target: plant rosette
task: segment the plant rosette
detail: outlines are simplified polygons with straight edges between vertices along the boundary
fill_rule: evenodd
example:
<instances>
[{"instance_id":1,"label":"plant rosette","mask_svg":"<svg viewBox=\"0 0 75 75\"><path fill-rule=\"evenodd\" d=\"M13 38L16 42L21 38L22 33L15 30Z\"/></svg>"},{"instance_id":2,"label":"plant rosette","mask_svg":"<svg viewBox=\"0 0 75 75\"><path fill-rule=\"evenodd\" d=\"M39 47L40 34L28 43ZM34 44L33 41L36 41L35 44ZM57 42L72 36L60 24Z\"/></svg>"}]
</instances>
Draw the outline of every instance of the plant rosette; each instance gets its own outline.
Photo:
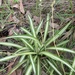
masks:
<instances>
[{"instance_id":1,"label":"plant rosette","mask_svg":"<svg viewBox=\"0 0 75 75\"><path fill-rule=\"evenodd\" d=\"M71 23L71 21L65 25L65 27L58 32L58 33L51 37L47 37L48 33L49 26L50 24L49 20L50 20L49 14L47 14L47 18L44 32L43 37L44 38L40 39L38 38L42 36L39 36L39 32L40 32L43 22L42 20L36 29L35 27L34 27L32 19L31 20L30 16L28 16L30 24L30 29L28 30L25 28L21 27L21 30L26 34L21 35L14 33L17 35L6 37L9 38L16 38L23 44L19 45L14 43L4 42L0 42L0 45L11 46L16 48L16 51L10 55L5 57L0 58L0 62L8 61L12 59L12 58L19 57L18 63L16 64L9 73L8 75L12 75L10 74L12 73L21 66L23 66L23 71L24 75L31 75L33 73L35 75L41 75L42 70L46 72L47 74L48 75L54 75L55 73L61 75L63 75L61 71L60 70L61 67L62 69L62 66L59 67L58 65L60 64L65 65L72 71L70 72L75 72L74 68L67 62L63 60L60 56L57 55L57 53L53 53L52 50L55 51L57 50L60 51L72 53L73 53L74 55L75 51L65 48L64 48L57 46L51 46L52 41L53 42L61 36L62 34L68 27ZM59 43L62 45L65 43Z\"/></svg>"}]
</instances>

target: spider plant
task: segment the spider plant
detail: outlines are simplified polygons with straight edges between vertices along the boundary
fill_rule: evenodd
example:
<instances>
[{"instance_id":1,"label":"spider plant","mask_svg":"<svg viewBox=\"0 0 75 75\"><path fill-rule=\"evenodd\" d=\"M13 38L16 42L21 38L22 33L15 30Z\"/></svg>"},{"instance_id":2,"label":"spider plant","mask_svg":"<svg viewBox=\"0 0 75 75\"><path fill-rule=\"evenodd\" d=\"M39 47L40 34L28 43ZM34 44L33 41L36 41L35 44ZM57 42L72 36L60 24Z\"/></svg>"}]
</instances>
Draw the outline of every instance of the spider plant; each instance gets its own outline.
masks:
<instances>
[{"instance_id":1,"label":"spider plant","mask_svg":"<svg viewBox=\"0 0 75 75\"><path fill-rule=\"evenodd\" d=\"M21 30L25 32L26 33L21 35L20 33L19 35L15 33L17 35L6 37L9 38L18 38L16 39L20 40L21 45L16 44L14 43L4 42L0 42L0 45L11 46L16 48L16 51L8 56L7 56L0 58L0 62L8 61L12 59L12 58L16 58L19 57L19 60L16 66L15 65L11 71L10 71L8 75L11 75L12 71L13 72L21 66L23 67L23 74L26 75L32 75L30 74L38 75L42 75L42 73L40 72L44 71L48 74L46 75L57 75L55 74L63 75L58 65L61 63L64 65L65 65L72 71L70 72L75 72L75 71L71 64L70 64L66 61L61 58L63 57L58 56L57 53L53 53L52 51L56 51L57 50L59 51L73 53L74 55L75 51L65 48L60 47L60 45L62 45L65 43L60 43L59 46L52 46L52 44L50 43L54 42L54 40L58 39L58 36L59 38L62 34L68 27L71 23L71 21L65 25L66 26L62 29L56 34L54 35L56 36L48 37L47 38L48 33L49 23L50 18L48 13L47 15L47 19L44 31L43 38L41 39L39 39L40 35L39 37L39 33L41 29L43 22L42 20L41 22L36 29L35 27L34 27L32 19L31 20L30 16L28 16L30 24L30 29L28 30L25 28L21 27Z\"/></svg>"}]
</instances>

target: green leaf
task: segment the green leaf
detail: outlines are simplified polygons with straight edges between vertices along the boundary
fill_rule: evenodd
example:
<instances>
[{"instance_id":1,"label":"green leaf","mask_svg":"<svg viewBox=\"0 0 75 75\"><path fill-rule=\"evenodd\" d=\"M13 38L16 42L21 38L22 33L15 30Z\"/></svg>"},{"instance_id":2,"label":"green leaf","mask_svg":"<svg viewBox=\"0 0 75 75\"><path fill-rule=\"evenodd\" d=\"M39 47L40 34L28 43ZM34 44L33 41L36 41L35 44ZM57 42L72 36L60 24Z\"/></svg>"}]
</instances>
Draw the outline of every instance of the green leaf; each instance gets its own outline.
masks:
<instances>
[{"instance_id":1,"label":"green leaf","mask_svg":"<svg viewBox=\"0 0 75 75\"><path fill-rule=\"evenodd\" d=\"M57 61L59 61L67 66L73 71L75 72L75 71L70 64L69 64L57 56L56 56L53 54L49 52L45 51L41 52L40 51L40 55L44 55L53 59Z\"/></svg>"},{"instance_id":2,"label":"green leaf","mask_svg":"<svg viewBox=\"0 0 75 75\"><path fill-rule=\"evenodd\" d=\"M36 37L35 30L34 25L33 27L33 22L29 15L28 16L30 23L30 25L31 31L34 37Z\"/></svg>"},{"instance_id":3,"label":"green leaf","mask_svg":"<svg viewBox=\"0 0 75 75\"><path fill-rule=\"evenodd\" d=\"M22 27L20 28L27 34L31 36L33 35L26 29Z\"/></svg>"},{"instance_id":4,"label":"green leaf","mask_svg":"<svg viewBox=\"0 0 75 75\"><path fill-rule=\"evenodd\" d=\"M36 75L36 69L33 57L31 56L33 55L28 55L30 56L30 60L33 68L34 74L35 75Z\"/></svg>"},{"instance_id":5,"label":"green leaf","mask_svg":"<svg viewBox=\"0 0 75 75\"><path fill-rule=\"evenodd\" d=\"M73 53L75 54L75 51L65 48L59 47L48 47L47 50L50 50L48 49L52 50L56 50L68 52Z\"/></svg>"},{"instance_id":6,"label":"green leaf","mask_svg":"<svg viewBox=\"0 0 75 75\"><path fill-rule=\"evenodd\" d=\"M43 20L42 20L40 24L39 23L38 27L36 31L36 36L38 34L42 26Z\"/></svg>"},{"instance_id":7,"label":"green leaf","mask_svg":"<svg viewBox=\"0 0 75 75\"><path fill-rule=\"evenodd\" d=\"M72 66L75 70L75 57L72 65ZM69 75L74 75L75 73L71 70Z\"/></svg>"},{"instance_id":8,"label":"green leaf","mask_svg":"<svg viewBox=\"0 0 75 75\"><path fill-rule=\"evenodd\" d=\"M19 55L13 55L15 56L10 55L12 56L8 56L1 58L0 57L0 62L6 61L18 56Z\"/></svg>"},{"instance_id":9,"label":"green leaf","mask_svg":"<svg viewBox=\"0 0 75 75\"><path fill-rule=\"evenodd\" d=\"M48 39L45 44L45 46L47 46L55 40L62 35L62 34L72 22L71 20L64 28L59 31L59 33L58 33L54 36L53 37Z\"/></svg>"},{"instance_id":10,"label":"green leaf","mask_svg":"<svg viewBox=\"0 0 75 75\"><path fill-rule=\"evenodd\" d=\"M33 52L29 51L29 52L24 51L22 52L17 53L19 54L15 54L15 55L19 56L24 55L31 55L29 54L35 55L36 53L37 52ZM13 54L13 55L14 55L14 54Z\"/></svg>"},{"instance_id":11,"label":"green leaf","mask_svg":"<svg viewBox=\"0 0 75 75\"><path fill-rule=\"evenodd\" d=\"M29 43L30 42L24 39L21 39L24 43L26 45L32 50L34 50L33 46Z\"/></svg>"},{"instance_id":12,"label":"green leaf","mask_svg":"<svg viewBox=\"0 0 75 75\"><path fill-rule=\"evenodd\" d=\"M39 46L41 46L39 40L38 41L35 37L26 35L18 35L14 36L6 37L8 38L20 38L20 39L24 38L30 40L30 39L38 43Z\"/></svg>"},{"instance_id":13,"label":"green leaf","mask_svg":"<svg viewBox=\"0 0 75 75\"><path fill-rule=\"evenodd\" d=\"M38 56L37 63L37 75L41 75L41 65L39 57Z\"/></svg>"},{"instance_id":14,"label":"green leaf","mask_svg":"<svg viewBox=\"0 0 75 75\"><path fill-rule=\"evenodd\" d=\"M17 54L15 54L8 56L1 58L0 57L0 62L6 61L18 56L25 55L35 54L34 55L37 53L33 52L22 52L24 53L21 52Z\"/></svg>"},{"instance_id":15,"label":"green leaf","mask_svg":"<svg viewBox=\"0 0 75 75\"><path fill-rule=\"evenodd\" d=\"M32 64L30 64L25 74L26 75L31 75L32 69ZM34 63L36 60L37 56L34 57Z\"/></svg>"},{"instance_id":16,"label":"green leaf","mask_svg":"<svg viewBox=\"0 0 75 75\"><path fill-rule=\"evenodd\" d=\"M24 47L13 43L5 42L0 42L0 45L10 46L18 48L21 48Z\"/></svg>"},{"instance_id":17,"label":"green leaf","mask_svg":"<svg viewBox=\"0 0 75 75\"><path fill-rule=\"evenodd\" d=\"M24 58L25 60L26 55L25 55L21 56L21 57L19 62L23 62Z\"/></svg>"},{"instance_id":18,"label":"green leaf","mask_svg":"<svg viewBox=\"0 0 75 75\"><path fill-rule=\"evenodd\" d=\"M62 75L59 70L55 67L53 63L51 63L47 58L47 61L52 68L60 75Z\"/></svg>"},{"instance_id":19,"label":"green leaf","mask_svg":"<svg viewBox=\"0 0 75 75\"><path fill-rule=\"evenodd\" d=\"M47 19L45 29L43 42L45 42L48 32L49 27L49 23L50 17L49 19L49 14L47 14Z\"/></svg>"},{"instance_id":20,"label":"green leaf","mask_svg":"<svg viewBox=\"0 0 75 75\"><path fill-rule=\"evenodd\" d=\"M56 45L59 46L64 45L69 42L69 40L65 40L64 42L64 40L58 44Z\"/></svg>"},{"instance_id":21,"label":"green leaf","mask_svg":"<svg viewBox=\"0 0 75 75\"><path fill-rule=\"evenodd\" d=\"M32 64L31 66L30 64L27 70L25 75L31 75L32 68Z\"/></svg>"},{"instance_id":22,"label":"green leaf","mask_svg":"<svg viewBox=\"0 0 75 75\"><path fill-rule=\"evenodd\" d=\"M30 42L25 39L21 38L19 39L32 50L33 50L33 46L29 43ZM28 31L28 34L31 35L33 34L29 34L29 32ZM21 29L26 30L24 28ZM15 35L19 36L16 34L15 34Z\"/></svg>"},{"instance_id":23,"label":"green leaf","mask_svg":"<svg viewBox=\"0 0 75 75\"><path fill-rule=\"evenodd\" d=\"M51 70L54 70L50 66L48 66L48 64L46 60L43 60L41 63L46 71L51 75ZM50 68L49 67L50 67ZM51 69L50 69L51 68Z\"/></svg>"},{"instance_id":24,"label":"green leaf","mask_svg":"<svg viewBox=\"0 0 75 75\"><path fill-rule=\"evenodd\" d=\"M24 51L28 51L29 49L25 47L23 47L21 48L14 52L16 53L13 54L16 54L21 51L24 50Z\"/></svg>"},{"instance_id":25,"label":"green leaf","mask_svg":"<svg viewBox=\"0 0 75 75\"><path fill-rule=\"evenodd\" d=\"M11 36L6 38L22 38L29 39L37 41L37 39L32 36L24 35L14 35L16 36Z\"/></svg>"}]
</instances>

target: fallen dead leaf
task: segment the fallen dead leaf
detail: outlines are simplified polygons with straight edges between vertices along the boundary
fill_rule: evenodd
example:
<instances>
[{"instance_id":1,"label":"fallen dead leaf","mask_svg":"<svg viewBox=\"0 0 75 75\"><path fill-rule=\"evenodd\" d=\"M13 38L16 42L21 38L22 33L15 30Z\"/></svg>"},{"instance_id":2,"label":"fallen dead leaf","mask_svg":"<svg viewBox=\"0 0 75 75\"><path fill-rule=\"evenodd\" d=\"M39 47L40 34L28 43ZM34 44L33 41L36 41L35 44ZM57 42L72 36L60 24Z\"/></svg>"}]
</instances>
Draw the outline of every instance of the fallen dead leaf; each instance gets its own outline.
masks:
<instances>
[{"instance_id":1,"label":"fallen dead leaf","mask_svg":"<svg viewBox=\"0 0 75 75\"><path fill-rule=\"evenodd\" d=\"M27 10L25 16L26 16L26 20L28 20L28 14L32 19L32 16L29 10Z\"/></svg>"},{"instance_id":2,"label":"fallen dead leaf","mask_svg":"<svg viewBox=\"0 0 75 75\"><path fill-rule=\"evenodd\" d=\"M23 0L20 0L20 11L24 14L25 13L24 8L22 1Z\"/></svg>"},{"instance_id":3,"label":"fallen dead leaf","mask_svg":"<svg viewBox=\"0 0 75 75\"><path fill-rule=\"evenodd\" d=\"M14 4L14 0L8 0L8 3L12 6Z\"/></svg>"},{"instance_id":4,"label":"fallen dead leaf","mask_svg":"<svg viewBox=\"0 0 75 75\"><path fill-rule=\"evenodd\" d=\"M75 13L75 6L73 6L72 9L72 13Z\"/></svg>"},{"instance_id":5,"label":"fallen dead leaf","mask_svg":"<svg viewBox=\"0 0 75 75\"><path fill-rule=\"evenodd\" d=\"M8 70L7 75L8 75L8 74L11 70L14 63L15 62L10 62L8 66ZM15 70L11 75L16 75L16 74Z\"/></svg>"},{"instance_id":6,"label":"fallen dead leaf","mask_svg":"<svg viewBox=\"0 0 75 75\"><path fill-rule=\"evenodd\" d=\"M2 72L0 72L0 75L2 75Z\"/></svg>"},{"instance_id":7,"label":"fallen dead leaf","mask_svg":"<svg viewBox=\"0 0 75 75\"><path fill-rule=\"evenodd\" d=\"M42 71L42 75L48 75L43 71Z\"/></svg>"},{"instance_id":8,"label":"fallen dead leaf","mask_svg":"<svg viewBox=\"0 0 75 75\"><path fill-rule=\"evenodd\" d=\"M73 38L75 41L75 30L73 33Z\"/></svg>"},{"instance_id":9,"label":"fallen dead leaf","mask_svg":"<svg viewBox=\"0 0 75 75\"><path fill-rule=\"evenodd\" d=\"M0 37L0 42L5 42L6 40L5 36L4 38L3 36L1 39Z\"/></svg>"},{"instance_id":10,"label":"fallen dead leaf","mask_svg":"<svg viewBox=\"0 0 75 75\"><path fill-rule=\"evenodd\" d=\"M52 28L59 29L61 27L56 23L51 23L50 21L50 25Z\"/></svg>"},{"instance_id":11,"label":"fallen dead leaf","mask_svg":"<svg viewBox=\"0 0 75 75\"><path fill-rule=\"evenodd\" d=\"M10 28L9 31L9 36L13 35L13 31L15 28L15 24L14 27Z\"/></svg>"},{"instance_id":12,"label":"fallen dead leaf","mask_svg":"<svg viewBox=\"0 0 75 75\"><path fill-rule=\"evenodd\" d=\"M0 7L2 4L2 0L0 0Z\"/></svg>"},{"instance_id":13,"label":"fallen dead leaf","mask_svg":"<svg viewBox=\"0 0 75 75\"><path fill-rule=\"evenodd\" d=\"M33 17L34 22L35 20L35 25L38 25L40 22L40 17L34 16Z\"/></svg>"},{"instance_id":14,"label":"fallen dead leaf","mask_svg":"<svg viewBox=\"0 0 75 75\"><path fill-rule=\"evenodd\" d=\"M64 40L69 37L72 33L72 28L67 32L65 34L61 39L62 40Z\"/></svg>"},{"instance_id":15,"label":"fallen dead leaf","mask_svg":"<svg viewBox=\"0 0 75 75\"><path fill-rule=\"evenodd\" d=\"M11 14L8 19L8 23L9 22L13 21L13 18Z\"/></svg>"},{"instance_id":16,"label":"fallen dead leaf","mask_svg":"<svg viewBox=\"0 0 75 75\"><path fill-rule=\"evenodd\" d=\"M19 23L21 21L17 18L15 17L17 16L13 16L13 19L15 23Z\"/></svg>"},{"instance_id":17,"label":"fallen dead leaf","mask_svg":"<svg viewBox=\"0 0 75 75\"><path fill-rule=\"evenodd\" d=\"M12 62L11 61L7 67L8 68L7 73L6 75L8 75L8 74L12 69L13 64L14 65L17 58L15 58ZM10 75L16 75L16 71L15 71Z\"/></svg>"},{"instance_id":18,"label":"fallen dead leaf","mask_svg":"<svg viewBox=\"0 0 75 75\"><path fill-rule=\"evenodd\" d=\"M19 4L16 4L12 6L12 8L16 8L19 9Z\"/></svg>"},{"instance_id":19,"label":"fallen dead leaf","mask_svg":"<svg viewBox=\"0 0 75 75\"><path fill-rule=\"evenodd\" d=\"M13 35L15 31L17 33L19 33L19 29L15 27L17 26L15 24L14 27L10 28L9 31L9 36ZM13 31L14 31L14 32L13 32Z\"/></svg>"},{"instance_id":20,"label":"fallen dead leaf","mask_svg":"<svg viewBox=\"0 0 75 75\"><path fill-rule=\"evenodd\" d=\"M22 75L22 69L17 69L16 73L17 71L17 75Z\"/></svg>"},{"instance_id":21,"label":"fallen dead leaf","mask_svg":"<svg viewBox=\"0 0 75 75\"><path fill-rule=\"evenodd\" d=\"M75 52L75 46L70 50L74 50Z\"/></svg>"}]
</instances>

